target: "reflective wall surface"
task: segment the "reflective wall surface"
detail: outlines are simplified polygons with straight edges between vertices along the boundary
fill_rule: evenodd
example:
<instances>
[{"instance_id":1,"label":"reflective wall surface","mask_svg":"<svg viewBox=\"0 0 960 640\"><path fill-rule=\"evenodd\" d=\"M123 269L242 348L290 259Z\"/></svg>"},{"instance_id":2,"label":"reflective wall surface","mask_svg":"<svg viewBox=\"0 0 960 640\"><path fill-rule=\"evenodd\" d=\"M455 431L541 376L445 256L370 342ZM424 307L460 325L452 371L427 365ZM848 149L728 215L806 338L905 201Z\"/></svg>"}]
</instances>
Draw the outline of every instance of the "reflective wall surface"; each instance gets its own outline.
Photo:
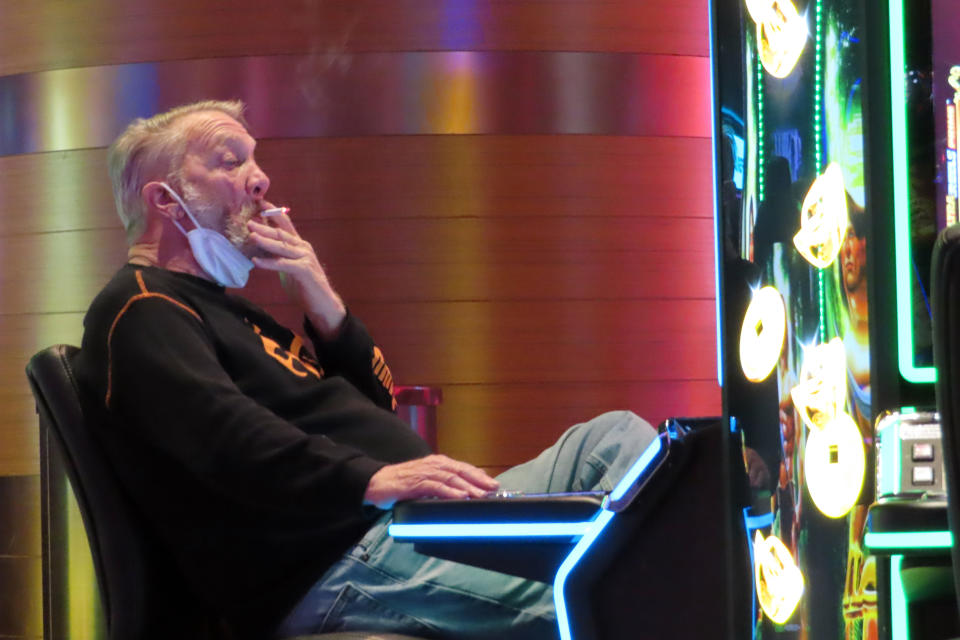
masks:
<instances>
[{"instance_id":1,"label":"reflective wall surface","mask_svg":"<svg viewBox=\"0 0 960 640\"><path fill-rule=\"evenodd\" d=\"M258 139L258 162L272 176L271 199L291 207L300 232L317 247L337 288L382 344L398 383L442 386L439 445L442 452L497 470L533 456L569 425L610 409L630 408L654 423L668 416L717 414L721 408L716 384L709 85L706 0L585 2L565 0L296 0L273 3L205 0L0 2L0 476L32 476L38 472L36 420L22 368L33 351L56 342L80 343L83 310L126 256L105 170L105 147L130 119L198 98L243 98ZM256 274L246 294L295 326L300 325L270 274ZM39 621L11 620L0 636L32 637ZM73 584L94 584L79 559ZM73 621L91 637L90 617Z\"/></svg>"}]
</instances>

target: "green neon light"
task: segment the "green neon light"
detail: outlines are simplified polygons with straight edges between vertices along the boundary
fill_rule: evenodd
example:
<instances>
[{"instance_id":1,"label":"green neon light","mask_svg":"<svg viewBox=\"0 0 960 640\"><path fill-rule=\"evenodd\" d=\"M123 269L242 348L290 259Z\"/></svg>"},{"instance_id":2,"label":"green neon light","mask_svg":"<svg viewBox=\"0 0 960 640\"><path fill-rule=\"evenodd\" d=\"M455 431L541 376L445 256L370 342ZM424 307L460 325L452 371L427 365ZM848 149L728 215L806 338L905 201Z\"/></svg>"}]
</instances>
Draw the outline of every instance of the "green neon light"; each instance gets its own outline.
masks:
<instances>
[{"instance_id":1,"label":"green neon light","mask_svg":"<svg viewBox=\"0 0 960 640\"><path fill-rule=\"evenodd\" d=\"M814 114L815 124L814 128L815 152L815 165L818 176L822 171L823 166L822 155L822 139L821 116L823 84L822 65L822 0L817 0L815 17L816 22L815 33L815 105Z\"/></svg>"},{"instance_id":2,"label":"green neon light","mask_svg":"<svg viewBox=\"0 0 960 640\"><path fill-rule=\"evenodd\" d=\"M895 485L890 493L898 493L902 484L902 457L901 453L902 443L900 439L900 422L898 419L894 432L894 447L890 447L893 458L894 479Z\"/></svg>"},{"instance_id":3,"label":"green neon light","mask_svg":"<svg viewBox=\"0 0 960 640\"><path fill-rule=\"evenodd\" d=\"M902 555L891 556L890 563L891 589L891 640L909 640L909 613L901 573Z\"/></svg>"},{"instance_id":4,"label":"green neon light","mask_svg":"<svg viewBox=\"0 0 960 640\"><path fill-rule=\"evenodd\" d=\"M823 171L822 142L822 126L821 119L823 84L822 61L822 0L818 0L816 4L815 55L815 84L814 133L815 165L817 175L821 175ZM819 312L819 339L821 344L825 344L827 340L826 334L825 303L825 290L823 269L817 270Z\"/></svg>"},{"instance_id":5,"label":"green neon light","mask_svg":"<svg viewBox=\"0 0 960 640\"><path fill-rule=\"evenodd\" d=\"M950 549L953 545L953 537L951 531L914 531L910 532L869 532L864 535L864 544L872 550L887 549Z\"/></svg>"},{"instance_id":6,"label":"green neon light","mask_svg":"<svg viewBox=\"0 0 960 640\"><path fill-rule=\"evenodd\" d=\"M891 125L894 201L895 259L897 286L898 358L900 374L903 378L914 383L932 383L936 381L936 371L934 367L917 367L913 358L914 332L912 310L912 298L910 256L909 205L909 182L907 162L908 145L907 138L904 20L902 1L890 0L889 5Z\"/></svg>"},{"instance_id":7,"label":"green neon light","mask_svg":"<svg viewBox=\"0 0 960 640\"><path fill-rule=\"evenodd\" d=\"M899 419L886 419L879 423L880 428L877 434L879 439L880 467L882 474L878 474L881 483L878 489L880 495L887 494L893 494L899 492L901 484L901 447L899 437L901 423Z\"/></svg>"},{"instance_id":8,"label":"green neon light","mask_svg":"<svg viewBox=\"0 0 960 640\"><path fill-rule=\"evenodd\" d=\"M763 202L765 198L765 167L764 116L763 81L764 77L759 52L760 43L757 41L756 50L756 67L755 71L756 77L757 124L758 135L757 156L758 191L759 202Z\"/></svg>"}]
</instances>

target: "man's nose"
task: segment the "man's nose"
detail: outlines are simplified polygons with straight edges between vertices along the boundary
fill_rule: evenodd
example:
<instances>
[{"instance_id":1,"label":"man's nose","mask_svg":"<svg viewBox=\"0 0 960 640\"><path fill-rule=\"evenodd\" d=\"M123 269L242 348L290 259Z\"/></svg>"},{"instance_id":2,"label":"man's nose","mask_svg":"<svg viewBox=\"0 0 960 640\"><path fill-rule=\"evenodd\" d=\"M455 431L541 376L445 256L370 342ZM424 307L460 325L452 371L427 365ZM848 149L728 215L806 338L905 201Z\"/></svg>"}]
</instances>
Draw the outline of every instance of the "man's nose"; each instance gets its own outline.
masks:
<instances>
[{"instance_id":1,"label":"man's nose","mask_svg":"<svg viewBox=\"0 0 960 640\"><path fill-rule=\"evenodd\" d=\"M258 165L254 165L253 170L248 177L247 184L248 193L255 198L260 199L265 197L270 185L269 177L262 171Z\"/></svg>"}]
</instances>

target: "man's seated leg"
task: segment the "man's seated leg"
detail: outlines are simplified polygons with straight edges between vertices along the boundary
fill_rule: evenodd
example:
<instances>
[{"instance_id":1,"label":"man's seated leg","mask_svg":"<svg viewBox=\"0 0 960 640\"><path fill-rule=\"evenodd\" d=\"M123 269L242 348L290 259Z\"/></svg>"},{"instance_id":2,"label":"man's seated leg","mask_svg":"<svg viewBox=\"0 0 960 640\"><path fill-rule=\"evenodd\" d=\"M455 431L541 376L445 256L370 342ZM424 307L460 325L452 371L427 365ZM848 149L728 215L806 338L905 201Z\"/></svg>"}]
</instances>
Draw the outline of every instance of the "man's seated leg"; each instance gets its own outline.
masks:
<instances>
[{"instance_id":1,"label":"man's seated leg","mask_svg":"<svg viewBox=\"0 0 960 640\"><path fill-rule=\"evenodd\" d=\"M387 513L358 544L318 582L287 619L281 631L286 636L324 631L362 629L394 631L427 637L449 637L461 639L532 640L556 638L557 633L551 585L515 577L421 555L410 544L394 542L386 532L391 519ZM610 412L567 430L556 443L533 460L513 468L497 477L503 488L528 492L611 490L657 435L649 423L630 412Z\"/></svg>"},{"instance_id":2,"label":"man's seated leg","mask_svg":"<svg viewBox=\"0 0 960 640\"><path fill-rule=\"evenodd\" d=\"M510 469L497 477L503 489L537 493L555 493L573 491L611 491L657 435L656 430L646 421L630 411L613 411L598 416L589 421L571 427L551 446L534 459Z\"/></svg>"}]
</instances>

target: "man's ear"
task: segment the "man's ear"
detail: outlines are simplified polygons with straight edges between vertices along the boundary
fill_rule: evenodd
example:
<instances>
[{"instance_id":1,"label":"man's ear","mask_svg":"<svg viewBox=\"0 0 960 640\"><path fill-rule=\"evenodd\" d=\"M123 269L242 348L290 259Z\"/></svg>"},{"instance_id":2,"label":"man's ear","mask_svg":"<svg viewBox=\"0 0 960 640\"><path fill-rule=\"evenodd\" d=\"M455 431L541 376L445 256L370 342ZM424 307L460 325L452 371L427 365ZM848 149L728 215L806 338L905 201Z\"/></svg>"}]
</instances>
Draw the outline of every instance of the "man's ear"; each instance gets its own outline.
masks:
<instances>
[{"instance_id":1,"label":"man's ear","mask_svg":"<svg viewBox=\"0 0 960 640\"><path fill-rule=\"evenodd\" d=\"M145 184L141 191L141 197L149 215L159 215L172 220L178 220L183 216L183 212L182 208L160 181L152 181Z\"/></svg>"}]
</instances>

